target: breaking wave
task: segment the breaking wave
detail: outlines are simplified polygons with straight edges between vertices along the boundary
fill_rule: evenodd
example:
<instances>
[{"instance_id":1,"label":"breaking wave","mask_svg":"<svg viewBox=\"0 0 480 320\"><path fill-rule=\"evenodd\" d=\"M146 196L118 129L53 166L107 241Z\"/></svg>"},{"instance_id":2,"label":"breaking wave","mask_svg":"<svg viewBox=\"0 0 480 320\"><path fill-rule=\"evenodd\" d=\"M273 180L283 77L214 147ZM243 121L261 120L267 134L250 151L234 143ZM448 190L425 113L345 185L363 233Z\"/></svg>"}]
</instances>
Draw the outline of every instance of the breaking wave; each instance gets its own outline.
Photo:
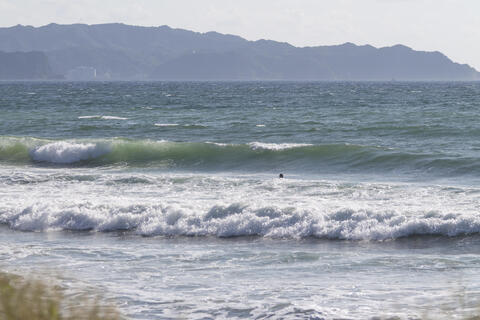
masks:
<instances>
[{"instance_id":1,"label":"breaking wave","mask_svg":"<svg viewBox=\"0 0 480 320\"><path fill-rule=\"evenodd\" d=\"M38 204L16 209L1 209L0 222L16 230L31 231L61 230L92 231L106 232L111 231L130 231L147 236L206 236L225 237L256 236L272 238L289 238L296 239L310 237L325 239L354 240L369 240L378 241L424 235L431 235L451 237L476 234L480 233L480 217L473 215L424 212L410 216L400 212L389 211L381 212L345 208L334 212L323 212L319 210L300 210L291 208L265 207L256 208L237 203L226 206L214 206L203 212L189 208L165 205L95 205L90 203L72 204Z\"/></svg>"},{"instance_id":2,"label":"breaking wave","mask_svg":"<svg viewBox=\"0 0 480 320\"><path fill-rule=\"evenodd\" d=\"M109 145L104 144L86 143L74 143L63 141L49 143L35 148L30 151L30 155L33 161L47 162L61 164L73 163L85 160L97 158L111 151Z\"/></svg>"},{"instance_id":3,"label":"breaking wave","mask_svg":"<svg viewBox=\"0 0 480 320\"><path fill-rule=\"evenodd\" d=\"M391 149L378 147L346 144L326 144L322 145L283 143L279 144L255 142L243 144L227 144L204 142L180 142L145 140L115 139L70 140L56 141L43 139L10 137L0 137L0 163L29 164L47 164L89 166L110 166L119 164L123 166L144 166L198 170L245 170L255 172L278 170L293 172L364 172L423 173L435 176L480 175L480 160L475 158L435 154L425 154L401 152Z\"/></svg>"}]
</instances>

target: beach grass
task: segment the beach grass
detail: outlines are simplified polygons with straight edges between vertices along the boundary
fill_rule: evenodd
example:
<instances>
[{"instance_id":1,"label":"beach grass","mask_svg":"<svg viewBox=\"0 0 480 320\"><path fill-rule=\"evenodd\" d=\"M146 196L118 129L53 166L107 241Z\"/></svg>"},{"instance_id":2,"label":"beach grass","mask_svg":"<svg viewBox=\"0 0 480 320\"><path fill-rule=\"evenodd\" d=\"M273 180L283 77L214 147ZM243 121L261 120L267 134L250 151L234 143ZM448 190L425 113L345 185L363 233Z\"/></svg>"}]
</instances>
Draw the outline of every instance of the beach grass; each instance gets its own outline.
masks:
<instances>
[{"instance_id":1,"label":"beach grass","mask_svg":"<svg viewBox=\"0 0 480 320\"><path fill-rule=\"evenodd\" d=\"M64 295L59 287L48 284L47 280L21 277L13 274L0 272L0 320L95 320L99 319L109 320L124 319L115 307L108 305L104 305L98 297L92 297L85 295L78 296L74 298L69 298Z\"/></svg>"}]
</instances>

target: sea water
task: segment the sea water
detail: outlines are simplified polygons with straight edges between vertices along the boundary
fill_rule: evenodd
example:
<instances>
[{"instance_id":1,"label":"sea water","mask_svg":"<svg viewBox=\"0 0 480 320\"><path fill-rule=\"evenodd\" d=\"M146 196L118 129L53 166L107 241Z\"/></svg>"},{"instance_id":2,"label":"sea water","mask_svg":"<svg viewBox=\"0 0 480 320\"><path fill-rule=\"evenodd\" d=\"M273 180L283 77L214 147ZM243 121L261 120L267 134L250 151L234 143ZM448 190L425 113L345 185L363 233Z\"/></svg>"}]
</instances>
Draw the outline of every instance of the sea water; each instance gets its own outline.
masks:
<instances>
[{"instance_id":1,"label":"sea water","mask_svg":"<svg viewBox=\"0 0 480 320\"><path fill-rule=\"evenodd\" d=\"M52 275L70 292L91 288L116 305L130 319L281 318L285 319L460 318L480 313L480 83L467 83L189 82L91 82L87 83L49 82L1 82L0 95L0 270L22 274Z\"/></svg>"}]
</instances>

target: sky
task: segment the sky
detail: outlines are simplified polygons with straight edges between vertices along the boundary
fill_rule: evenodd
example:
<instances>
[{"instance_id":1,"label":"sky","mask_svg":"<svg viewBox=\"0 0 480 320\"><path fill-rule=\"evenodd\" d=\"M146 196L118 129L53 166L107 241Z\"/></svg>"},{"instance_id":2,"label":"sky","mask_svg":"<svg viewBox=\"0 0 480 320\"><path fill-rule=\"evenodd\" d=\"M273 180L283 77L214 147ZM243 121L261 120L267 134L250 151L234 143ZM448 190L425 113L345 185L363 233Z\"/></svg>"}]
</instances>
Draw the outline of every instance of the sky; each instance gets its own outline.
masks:
<instances>
[{"instance_id":1,"label":"sky","mask_svg":"<svg viewBox=\"0 0 480 320\"><path fill-rule=\"evenodd\" d=\"M83 23L90 24L118 22L134 25L149 26L167 25L174 28L180 28L200 32L214 31L242 36L249 40L268 39L285 42L298 46L310 46L338 44L352 42L359 45L368 44L379 47L403 44L417 50L440 51L456 62L467 63L480 71L480 0L0 0L0 27L7 27L19 24L25 25L40 26L54 22L61 24Z\"/></svg>"}]
</instances>

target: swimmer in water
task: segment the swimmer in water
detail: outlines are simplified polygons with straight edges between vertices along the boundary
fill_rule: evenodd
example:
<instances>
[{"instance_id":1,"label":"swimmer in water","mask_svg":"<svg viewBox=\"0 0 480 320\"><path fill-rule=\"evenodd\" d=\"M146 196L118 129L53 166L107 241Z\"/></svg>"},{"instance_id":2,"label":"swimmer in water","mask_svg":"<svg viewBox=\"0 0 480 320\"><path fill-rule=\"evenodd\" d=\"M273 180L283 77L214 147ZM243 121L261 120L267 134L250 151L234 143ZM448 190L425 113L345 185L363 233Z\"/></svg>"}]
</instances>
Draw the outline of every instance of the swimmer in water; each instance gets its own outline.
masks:
<instances>
[{"instance_id":1,"label":"swimmer in water","mask_svg":"<svg viewBox=\"0 0 480 320\"><path fill-rule=\"evenodd\" d=\"M279 178L284 178L284 177L283 173L280 173L279 176Z\"/></svg>"}]
</instances>

